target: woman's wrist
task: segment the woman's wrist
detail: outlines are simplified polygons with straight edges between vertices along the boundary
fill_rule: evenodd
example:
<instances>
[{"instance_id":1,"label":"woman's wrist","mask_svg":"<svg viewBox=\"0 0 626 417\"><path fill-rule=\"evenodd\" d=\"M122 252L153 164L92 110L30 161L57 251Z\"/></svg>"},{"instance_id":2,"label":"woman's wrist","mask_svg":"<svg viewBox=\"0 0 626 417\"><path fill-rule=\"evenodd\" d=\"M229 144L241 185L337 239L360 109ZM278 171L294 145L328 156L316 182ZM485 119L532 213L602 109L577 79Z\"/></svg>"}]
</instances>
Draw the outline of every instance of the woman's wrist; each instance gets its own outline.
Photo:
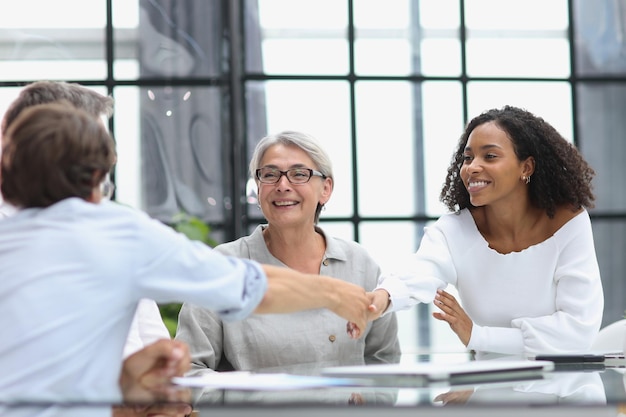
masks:
<instances>
[{"instance_id":1,"label":"woman's wrist","mask_svg":"<svg viewBox=\"0 0 626 417\"><path fill-rule=\"evenodd\" d=\"M377 289L375 292L376 296L376 300L375 304L379 310L382 315L387 309L388 309L391 302L390 294L384 289Z\"/></svg>"}]
</instances>

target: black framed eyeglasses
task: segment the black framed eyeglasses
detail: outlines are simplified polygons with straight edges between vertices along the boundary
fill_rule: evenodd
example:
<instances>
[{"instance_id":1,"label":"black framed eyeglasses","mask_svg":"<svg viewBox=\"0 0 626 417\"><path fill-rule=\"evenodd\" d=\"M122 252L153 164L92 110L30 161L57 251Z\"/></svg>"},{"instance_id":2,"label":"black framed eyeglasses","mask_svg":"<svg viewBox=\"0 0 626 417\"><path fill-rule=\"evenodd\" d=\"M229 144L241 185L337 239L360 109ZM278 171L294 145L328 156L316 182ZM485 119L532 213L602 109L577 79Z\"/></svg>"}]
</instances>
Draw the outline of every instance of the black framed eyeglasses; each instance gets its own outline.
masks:
<instances>
[{"instance_id":1,"label":"black framed eyeglasses","mask_svg":"<svg viewBox=\"0 0 626 417\"><path fill-rule=\"evenodd\" d=\"M284 174L290 183L295 184L303 184L308 182L312 176L318 176L325 179L327 177L320 172L309 168L294 168L284 171L269 167L264 167L256 170L256 177L261 183L270 184L275 184L279 182L280 179Z\"/></svg>"}]
</instances>

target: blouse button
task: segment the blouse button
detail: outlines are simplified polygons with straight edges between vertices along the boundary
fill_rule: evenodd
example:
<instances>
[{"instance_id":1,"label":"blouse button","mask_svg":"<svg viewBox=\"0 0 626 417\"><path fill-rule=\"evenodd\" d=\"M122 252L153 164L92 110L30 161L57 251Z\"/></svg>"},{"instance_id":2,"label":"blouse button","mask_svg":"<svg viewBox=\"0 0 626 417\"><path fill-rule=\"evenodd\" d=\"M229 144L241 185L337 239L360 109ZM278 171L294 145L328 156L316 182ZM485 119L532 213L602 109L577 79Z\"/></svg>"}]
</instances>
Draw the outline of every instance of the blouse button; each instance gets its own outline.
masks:
<instances>
[{"instance_id":1,"label":"blouse button","mask_svg":"<svg viewBox=\"0 0 626 417\"><path fill-rule=\"evenodd\" d=\"M323 265L326 266L330 265L329 264L329 260L328 259L324 259L323 261Z\"/></svg>"},{"instance_id":2,"label":"blouse button","mask_svg":"<svg viewBox=\"0 0 626 417\"><path fill-rule=\"evenodd\" d=\"M330 335L329 338L328 338L331 343L334 343L336 339L336 336L334 335Z\"/></svg>"}]
</instances>

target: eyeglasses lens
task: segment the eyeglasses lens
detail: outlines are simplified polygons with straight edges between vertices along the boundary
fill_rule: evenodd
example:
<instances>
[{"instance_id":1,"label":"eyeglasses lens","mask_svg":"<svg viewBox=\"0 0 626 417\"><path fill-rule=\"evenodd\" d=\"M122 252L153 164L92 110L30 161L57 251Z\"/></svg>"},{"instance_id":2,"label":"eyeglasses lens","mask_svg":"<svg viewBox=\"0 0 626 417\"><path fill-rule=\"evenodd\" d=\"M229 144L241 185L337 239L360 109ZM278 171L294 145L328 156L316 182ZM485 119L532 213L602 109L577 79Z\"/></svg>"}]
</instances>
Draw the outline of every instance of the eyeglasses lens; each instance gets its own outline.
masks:
<instances>
[{"instance_id":1,"label":"eyeglasses lens","mask_svg":"<svg viewBox=\"0 0 626 417\"><path fill-rule=\"evenodd\" d=\"M311 176L311 170L304 168L295 168L284 171L272 168L260 168L257 172L257 177L261 183L273 184L277 183L284 174L290 183L297 184L302 184L308 182Z\"/></svg>"}]
</instances>

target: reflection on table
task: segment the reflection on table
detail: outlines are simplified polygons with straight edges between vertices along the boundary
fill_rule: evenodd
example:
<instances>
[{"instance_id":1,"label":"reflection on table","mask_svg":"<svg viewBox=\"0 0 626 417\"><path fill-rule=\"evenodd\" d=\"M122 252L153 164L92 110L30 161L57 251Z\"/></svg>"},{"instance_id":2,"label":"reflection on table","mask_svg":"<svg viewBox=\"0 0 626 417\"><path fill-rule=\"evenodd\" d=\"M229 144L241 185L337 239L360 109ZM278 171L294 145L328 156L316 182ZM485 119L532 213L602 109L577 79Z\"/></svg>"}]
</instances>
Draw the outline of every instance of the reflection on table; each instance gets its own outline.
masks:
<instances>
[{"instance_id":1,"label":"reflection on table","mask_svg":"<svg viewBox=\"0 0 626 417\"><path fill-rule=\"evenodd\" d=\"M276 391L272 390L262 391L240 391L231 389L225 390L210 389L206 390L197 390L194 394L197 404L204 406L211 404L288 404L311 405L319 404L340 405L394 405L397 400L397 389L384 389L373 387L331 387L333 388L298 390ZM388 363L398 363L402 358L395 356L384 358L355 358L342 362L304 363L293 365L262 369L255 372L272 374L283 373L295 375L315 376L320 374L320 370L326 367Z\"/></svg>"},{"instance_id":2,"label":"reflection on table","mask_svg":"<svg viewBox=\"0 0 626 417\"><path fill-rule=\"evenodd\" d=\"M410 387L377 386L373 384L334 386L311 389L256 389L252 390L230 389L192 389L193 417L233 417L253 415L257 417L294 417L358 415L362 417L388 415L422 417L460 414L466 417L492 415L527 416L531 413L554 416L616 416L623 412L626 401L626 378L623 367L581 370L573 368L569 370L560 369L540 375L533 379L459 385L439 383L430 386ZM374 363L398 362L402 365L417 362L444 363L462 363L476 359L466 352L430 353L404 354L401 358L377 359ZM259 370L259 373L315 376L320 375L322 368L373 363L360 358L346 363L304 363L293 366ZM67 407L67 415L94 416L110 416L111 404L56 404L57 407ZM118 410L116 417L143 417L162 407L154 404L134 404ZM33 404L12 405L0 403L0 416L28 416ZM170 406L165 413L160 415L184 417ZM516 359L508 357L483 359L483 360Z\"/></svg>"},{"instance_id":3,"label":"reflection on table","mask_svg":"<svg viewBox=\"0 0 626 417\"><path fill-rule=\"evenodd\" d=\"M437 408L463 405L464 408L497 407L557 406L561 408L569 406L575 409L579 406L605 408L609 406L617 407L621 403L626 403L625 379L621 369L604 369L583 371L560 371L548 372L532 380L502 381L490 383L455 385L436 384L432 386L418 387L361 386L318 388L309 390L289 390L285 391L220 389L199 390L195 395L195 407L201 412L213 409L217 406L268 407L282 408L286 406L313 407L337 406L388 407L390 412L403 408ZM403 355L399 363L425 362L458 363L474 359L467 352L453 353L426 353ZM265 369L258 372L277 372L301 375L319 375L321 369L339 364L319 364L303 364L286 368ZM520 359L508 357L499 357L503 359ZM485 360L498 360L497 357Z\"/></svg>"}]
</instances>

